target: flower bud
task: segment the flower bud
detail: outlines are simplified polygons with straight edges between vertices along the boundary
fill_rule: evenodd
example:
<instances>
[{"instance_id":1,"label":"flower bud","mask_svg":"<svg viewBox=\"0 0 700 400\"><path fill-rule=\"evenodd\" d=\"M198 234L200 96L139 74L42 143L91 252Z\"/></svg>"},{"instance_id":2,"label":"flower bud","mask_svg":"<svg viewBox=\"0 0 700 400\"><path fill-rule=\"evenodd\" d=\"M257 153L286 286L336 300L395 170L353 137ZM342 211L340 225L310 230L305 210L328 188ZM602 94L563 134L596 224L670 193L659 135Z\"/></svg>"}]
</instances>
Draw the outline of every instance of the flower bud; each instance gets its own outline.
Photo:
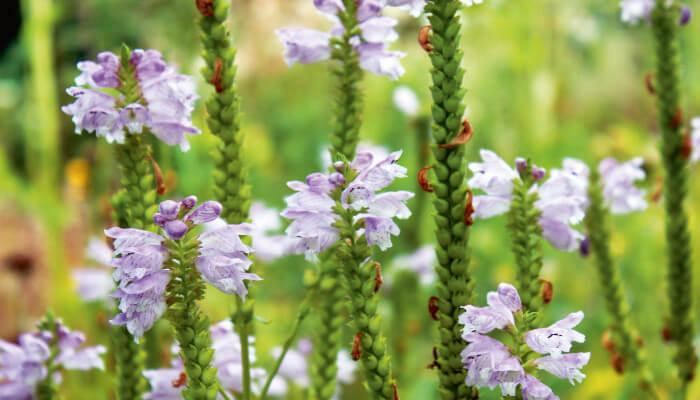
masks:
<instances>
[{"instance_id":1,"label":"flower bud","mask_svg":"<svg viewBox=\"0 0 700 400\"><path fill-rule=\"evenodd\" d=\"M545 177L546 173L546 170L542 168L538 167L534 167L532 171L532 175L535 180L537 181L541 180Z\"/></svg>"},{"instance_id":2,"label":"flower bud","mask_svg":"<svg viewBox=\"0 0 700 400\"><path fill-rule=\"evenodd\" d=\"M191 209L195 207L197 203L197 197L195 196L188 196L183 200L181 204L182 206L183 207L187 209Z\"/></svg>"},{"instance_id":3,"label":"flower bud","mask_svg":"<svg viewBox=\"0 0 700 400\"><path fill-rule=\"evenodd\" d=\"M679 21L679 25L683 26L687 25L690 21L692 17L692 11L690 7L686 4L683 4L681 8L681 15Z\"/></svg>"},{"instance_id":4,"label":"flower bud","mask_svg":"<svg viewBox=\"0 0 700 400\"><path fill-rule=\"evenodd\" d=\"M179 240L185 235L188 230L188 226L183 221L179 220L173 220L165 223L164 229L166 233L171 239L175 240Z\"/></svg>"},{"instance_id":5,"label":"flower bud","mask_svg":"<svg viewBox=\"0 0 700 400\"><path fill-rule=\"evenodd\" d=\"M171 200L166 200L161 202L159 206L159 210L163 217L168 220L172 220L176 218L178 214L180 206L178 202Z\"/></svg>"}]
</instances>

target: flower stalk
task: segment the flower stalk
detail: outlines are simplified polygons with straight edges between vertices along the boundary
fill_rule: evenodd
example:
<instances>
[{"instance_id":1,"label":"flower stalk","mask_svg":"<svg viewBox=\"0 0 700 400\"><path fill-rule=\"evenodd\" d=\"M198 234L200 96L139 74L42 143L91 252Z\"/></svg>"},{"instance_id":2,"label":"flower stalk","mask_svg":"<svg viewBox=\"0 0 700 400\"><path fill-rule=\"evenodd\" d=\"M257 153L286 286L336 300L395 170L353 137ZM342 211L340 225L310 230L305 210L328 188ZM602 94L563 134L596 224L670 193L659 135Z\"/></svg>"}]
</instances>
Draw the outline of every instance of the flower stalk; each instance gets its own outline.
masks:
<instances>
[{"instance_id":1,"label":"flower stalk","mask_svg":"<svg viewBox=\"0 0 700 400\"><path fill-rule=\"evenodd\" d=\"M194 267L195 258L199 255L199 242L195 239L189 239L187 234L182 240L169 240L166 245L171 251L172 257L167 261L166 266L172 273L172 278L167 289L168 318L174 328L176 337L181 349L180 354L183 360L187 381L187 387L182 393L185 400L216 399L219 391L219 386L216 380L216 369L211 365L214 353L209 328L210 323L208 317L201 313L198 303L204 296L205 287L200 273Z\"/></svg>"},{"instance_id":2,"label":"flower stalk","mask_svg":"<svg viewBox=\"0 0 700 400\"><path fill-rule=\"evenodd\" d=\"M542 229L538 221L541 213L534 205L538 198L537 193L530 193L529 189L532 183L530 178L532 174L528 171L522 174L525 178L524 180L514 179L513 197L508 215L508 228L511 238L511 247L515 257L516 265L516 279L524 310L537 313L543 304L542 296L540 296L541 284L539 277L543 265L542 244Z\"/></svg>"},{"instance_id":3,"label":"flower stalk","mask_svg":"<svg viewBox=\"0 0 700 400\"><path fill-rule=\"evenodd\" d=\"M613 261L610 246L610 238L608 218L609 213L604 206L602 188L600 184L600 174L595 169L591 172L588 192L590 203L584 221L590 246L590 251L593 257L607 310L611 318L611 323L610 327L614 344L614 353L622 357L624 369L638 372L640 376L640 387L647 392L651 398L659 398L654 388L653 378L648 368L645 353L639 344L641 339L632 326L630 319L630 309L624 295L621 276Z\"/></svg>"},{"instance_id":4,"label":"flower stalk","mask_svg":"<svg viewBox=\"0 0 700 400\"><path fill-rule=\"evenodd\" d=\"M469 271L469 254L468 247L469 227L465 224L464 217L467 190L464 185L464 172L465 158L463 145L446 148L438 147L451 142L461 132L464 109L463 99L465 92L462 83L465 70L461 67L462 53L459 49L461 26L459 20L460 1L455 0L428 0L425 10L432 28L429 57L433 66L431 91L433 99L432 111L433 125L433 138L437 146L432 149L436 164L434 168L437 179L433 186L435 195L434 204L437 212L435 216L436 232L438 245L436 251L439 264L436 268L438 279L437 288L440 341L438 348L440 391L443 400L472 399L476 396L475 392L464 384L466 372L463 368L461 353L467 344L461 337L457 323L460 312L458 305L472 303L474 282Z\"/></svg>"},{"instance_id":5,"label":"flower stalk","mask_svg":"<svg viewBox=\"0 0 700 400\"><path fill-rule=\"evenodd\" d=\"M694 334L694 319L692 311L693 285L692 286L691 240L688 228L688 217L684 202L687 192L687 159L682 154L683 143L682 114L680 106L679 57L677 32L678 20L676 6L667 6L665 0L656 0L651 16L652 30L656 45L656 57L657 67L655 83L658 113L659 128L661 132L661 152L664 169L664 196L666 216L666 233L668 265L669 326L672 339L676 345L674 362L678 368L679 377L684 385L693 379L697 360L692 341Z\"/></svg>"},{"instance_id":6,"label":"flower stalk","mask_svg":"<svg viewBox=\"0 0 700 400\"><path fill-rule=\"evenodd\" d=\"M214 193L222 203L226 212L222 217L229 223L236 224L247 221L250 205L250 188L247 183L247 169L243 156L243 143L244 135L240 128L239 98L235 84L236 68L234 64L236 51L229 38L226 22L229 12L229 2L222 0L212 0L207 2L196 2L200 13L199 24L202 33L201 38L204 49L203 56L206 65L202 70L202 75L213 87L215 91L206 102L206 108L209 115L207 123L211 132L221 140L215 152ZM243 302L240 298L236 298L236 311L232 317L241 341L243 377L243 400L249 400L251 395L251 386L249 344L249 336L252 332L253 310L253 301L249 292L247 302Z\"/></svg>"},{"instance_id":7,"label":"flower stalk","mask_svg":"<svg viewBox=\"0 0 700 400\"><path fill-rule=\"evenodd\" d=\"M346 10L337 13L345 31L341 39L331 39L334 46L330 57L340 63L333 72L337 79L337 86L334 113L334 119L330 139L332 147L332 155L334 160L338 159L339 154L349 160L353 159L359 139L359 132L361 124L361 114L363 105L361 93L359 86L363 73L359 66L359 56L350 40L359 33L357 16L358 5L355 0L342 0Z\"/></svg>"}]
</instances>

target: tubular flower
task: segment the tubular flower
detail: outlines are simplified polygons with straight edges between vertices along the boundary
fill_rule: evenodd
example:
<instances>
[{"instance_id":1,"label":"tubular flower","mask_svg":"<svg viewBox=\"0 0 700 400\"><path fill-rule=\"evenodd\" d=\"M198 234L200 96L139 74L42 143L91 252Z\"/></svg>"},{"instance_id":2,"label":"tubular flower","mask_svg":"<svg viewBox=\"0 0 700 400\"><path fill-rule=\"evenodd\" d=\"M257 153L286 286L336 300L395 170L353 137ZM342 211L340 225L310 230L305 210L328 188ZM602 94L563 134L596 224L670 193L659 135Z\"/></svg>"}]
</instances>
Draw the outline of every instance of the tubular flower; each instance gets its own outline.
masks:
<instances>
[{"instance_id":1,"label":"tubular flower","mask_svg":"<svg viewBox=\"0 0 700 400\"><path fill-rule=\"evenodd\" d=\"M352 38L354 50L358 53L360 67L376 75L388 77L392 80L397 80L405 71L399 60L406 55L402 52L388 50L388 43L395 41L399 37L394 27L397 23L396 19L389 17L379 16L385 4L376 0L359 0L357 7L357 22L359 29L358 35ZM342 37L345 33L345 29L338 17L338 13L345 12L345 6L341 0L313 0L318 11L334 22L333 28L327 32L301 27L280 28L275 32L284 46L284 59L286 64L292 67L295 63L309 64L330 59L333 48L332 39ZM409 8L413 14L420 8L422 10L423 1L390 0L386 5Z\"/></svg>"},{"instance_id":2,"label":"tubular flower","mask_svg":"<svg viewBox=\"0 0 700 400\"><path fill-rule=\"evenodd\" d=\"M506 213L510 208L515 180L529 179L525 182L533 181L530 191L538 194L538 200L533 204L540 212L539 223L542 229L542 235L556 248L563 251L572 251L579 248L578 242L583 239L583 235L569 226L579 223L585 215L586 193L588 170L584 163L574 159L564 159L564 170L553 170L549 178L540 185L533 182L544 179L546 170L533 166L531 177L521 177L518 171L527 171L527 162L523 159L516 160L516 169L512 168L492 151L482 149L480 152L483 163L469 163L469 168L475 175L467 182L471 188L483 190L487 194L475 196L473 202L475 209L473 216L477 218L488 218Z\"/></svg>"},{"instance_id":3,"label":"tubular flower","mask_svg":"<svg viewBox=\"0 0 700 400\"><path fill-rule=\"evenodd\" d=\"M171 278L171 272L166 266L170 260L172 250L170 244L183 238L195 226L216 220L222 211L221 205L215 201L206 201L196 208L197 199L192 196L180 202L169 200L160 203L159 210L154 216L155 223L162 228L162 235L138 229L126 229L114 227L104 231L107 236L114 239L114 257L109 264L114 268L113 277L120 284L112 296L120 300L119 309L122 312L110 321L114 325L126 325L128 330L137 338L150 328L166 309L165 292ZM195 262L195 268L208 283L227 294L237 293L243 299L247 293L243 280L261 280L259 276L247 272L251 262L247 255L252 252L251 248L242 243L240 235L249 235L252 229L248 223L238 225L227 225L201 234L196 237L198 255Z\"/></svg>"},{"instance_id":4,"label":"tubular flower","mask_svg":"<svg viewBox=\"0 0 700 400\"><path fill-rule=\"evenodd\" d=\"M177 73L174 68L163 61L162 56L159 51L137 49L131 52L128 60L120 60L119 56L110 52L98 53L97 62L89 61L79 62L77 66L82 72L75 80L76 86L67 89L68 94L76 98L74 103L62 107L63 112L72 116L75 127L75 133L80 134L84 131L103 137L109 142L123 143L126 134L141 134L145 125L156 137L169 145L179 145L182 151L187 151L190 147L184 134L199 134L200 130L192 125L191 116L197 96L189 76ZM138 96L126 96L124 92L118 97L101 89L116 89L121 90L133 82L138 86Z\"/></svg>"},{"instance_id":5,"label":"tubular flower","mask_svg":"<svg viewBox=\"0 0 700 400\"><path fill-rule=\"evenodd\" d=\"M287 230L288 235L299 238L298 252L303 252L310 258L327 249L340 238L339 229L334 225L341 217L336 213L340 210L354 213L354 223L359 223L369 246L376 245L383 251L391 246L391 235L399 235L399 228L393 220L394 216L403 219L407 218L412 214L404 202L413 196L412 192L402 191L375 193L388 186L398 177L406 177L406 169L396 163L403 152L397 151L375 164L371 153L361 153L347 166L349 170L348 176L353 176L352 180L348 182L343 174L336 172L330 174L314 173L307 176L305 183L297 181L288 182L288 186L298 192L286 198L287 208L280 214L284 217L293 220ZM347 168L343 163L340 168Z\"/></svg>"},{"instance_id":6,"label":"tubular flower","mask_svg":"<svg viewBox=\"0 0 700 400\"><path fill-rule=\"evenodd\" d=\"M598 168L603 184L603 194L612 214L625 214L646 209L648 204L645 198L646 192L640 189L635 186L635 181L646 179L646 173L642 168L643 160L640 156L624 163L620 163L613 158L607 158L601 161Z\"/></svg>"},{"instance_id":7,"label":"tubular flower","mask_svg":"<svg viewBox=\"0 0 700 400\"><path fill-rule=\"evenodd\" d=\"M55 374L49 378L48 371L104 369L104 363L100 356L107 351L103 346L94 346L79 348L85 343L85 335L77 331L71 331L60 322L56 322L56 329L55 333L47 331L20 334L17 344L0 340L0 398L5 399L30 400L34 399L38 384L47 378L56 383L60 382L60 374ZM56 353L55 358L51 359L52 352Z\"/></svg>"},{"instance_id":8,"label":"tubular flower","mask_svg":"<svg viewBox=\"0 0 700 400\"><path fill-rule=\"evenodd\" d=\"M462 338L469 343L462 353L463 361L467 370L466 385L479 388L486 387L492 389L499 385L503 396L515 396L519 384L525 400L551 400L558 399L549 388L532 375L535 368L546 371L560 378L580 382L585 376L580 370L590 360L590 353L564 353L570 351L572 342L583 342L586 336L571 329L582 321L583 312L574 313L546 328L531 330L525 334L525 343L522 343L522 334L519 330L523 321L529 317L522 309L518 292L512 285L501 283L497 292L490 292L487 296L489 307L480 308L469 305L464 307L465 313L460 316L459 323L464 326ZM503 329L511 336L513 343L507 346L499 340L485 335L495 329ZM547 355L523 364L524 360L531 360L533 352Z\"/></svg>"}]
</instances>

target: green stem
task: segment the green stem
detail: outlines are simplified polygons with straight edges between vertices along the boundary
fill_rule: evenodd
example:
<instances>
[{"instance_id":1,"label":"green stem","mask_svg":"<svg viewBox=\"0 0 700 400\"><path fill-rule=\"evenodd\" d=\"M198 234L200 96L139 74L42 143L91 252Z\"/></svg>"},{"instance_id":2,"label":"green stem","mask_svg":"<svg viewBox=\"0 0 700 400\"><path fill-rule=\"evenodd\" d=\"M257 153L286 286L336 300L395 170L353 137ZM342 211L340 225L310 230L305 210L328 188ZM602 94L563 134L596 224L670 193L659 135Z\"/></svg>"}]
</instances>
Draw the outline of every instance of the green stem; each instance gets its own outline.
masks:
<instances>
[{"instance_id":1,"label":"green stem","mask_svg":"<svg viewBox=\"0 0 700 400\"><path fill-rule=\"evenodd\" d=\"M508 227L511 239L511 245L515 258L517 268L516 273L516 280L518 284L518 291L520 295L524 310L538 313L543 303L540 293L541 285L539 278L543 264L542 243L542 230L538 220L541 212L533 205L538 197L536 193L529 193L530 182L528 178L523 181L516 179L513 183L513 197L508 215ZM529 169L523 176L531 176Z\"/></svg>"},{"instance_id":2,"label":"green stem","mask_svg":"<svg viewBox=\"0 0 700 400\"><path fill-rule=\"evenodd\" d=\"M293 324L289 335L283 345L281 354L277 359L273 368L268 377L258 398L260 400L266 399L266 396L273 379L277 374L282 363L287 353L297 336L301 325L309 313L311 308L311 302L316 292L314 288L307 289L305 298L300 306Z\"/></svg>"},{"instance_id":3,"label":"green stem","mask_svg":"<svg viewBox=\"0 0 700 400\"><path fill-rule=\"evenodd\" d=\"M630 310L625 297L620 274L613 261L610 246L609 224L607 220L609 213L605 207L600 180L600 175L596 169L591 172L588 194L590 203L584 220L591 251L602 291L604 301L611 320L610 327L617 354L624 360L624 369L640 373L640 386L652 398L658 398L654 385L652 376L648 368L646 357L638 342L639 336L635 334L630 319Z\"/></svg>"},{"instance_id":4,"label":"green stem","mask_svg":"<svg viewBox=\"0 0 700 400\"><path fill-rule=\"evenodd\" d=\"M371 254L371 249L368 245L364 236L357 237L356 232L359 227L353 222L355 210L343 210L342 205L338 204L333 211L342 218L338 223L341 234L341 243L337 251L337 256L341 263L348 294L353 327L360 339L361 360L360 364L365 376L366 387L374 399L388 400L394 399L393 390L394 381L392 375L391 363L386 347L386 340L381 331L381 315L377 313L379 298L378 285L376 279L378 272L378 264L370 260L365 262Z\"/></svg>"},{"instance_id":5,"label":"green stem","mask_svg":"<svg viewBox=\"0 0 700 400\"><path fill-rule=\"evenodd\" d=\"M344 0L345 11L337 14L345 29L345 33L341 39L332 39L333 48L332 59L340 63L333 72L337 79L337 85L332 132L330 137L333 159L337 160L339 154L349 160L353 160L359 139L359 132L361 125L361 115L363 104L361 91L359 86L363 73L359 66L359 56L352 43L352 38L358 35L357 4L356 0Z\"/></svg>"},{"instance_id":6,"label":"green stem","mask_svg":"<svg viewBox=\"0 0 700 400\"><path fill-rule=\"evenodd\" d=\"M243 143L244 135L240 128L239 99L235 83L236 71L235 60L236 50L230 40L226 24L226 20L229 14L229 0L210 0L211 7L205 5L200 10L199 26L202 32L201 38L204 49L203 56L206 65L202 72L203 76L214 88L215 92L207 99L206 104L208 114L207 123L213 135L219 138L221 142L214 153L215 166L213 191L222 204L225 211L222 216L229 224L238 224L247 221L250 204L250 188L247 183L247 168L243 158ZM253 293L250 289L247 296L248 301L244 303L241 299L237 298L236 311L232 318L240 338L242 351L243 399L250 400L250 383L249 336L252 332L253 306Z\"/></svg>"},{"instance_id":7,"label":"green stem","mask_svg":"<svg viewBox=\"0 0 700 400\"><path fill-rule=\"evenodd\" d=\"M57 322L51 312L47 312L47 313L43 320L40 322L38 327L40 331L47 331L51 333L52 337L50 343L49 342L50 355L45 363L46 369L46 377L37 384L37 400L53 400L58 398L58 393L54 380L54 373L58 371L59 367L54 362L60 351L57 345L58 340L57 327Z\"/></svg>"},{"instance_id":8,"label":"green stem","mask_svg":"<svg viewBox=\"0 0 700 400\"><path fill-rule=\"evenodd\" d=\"M667 8L665 0L656 0L656 5L651 15L653 33L656 44L656 56L657 66L655 87L657 94L658 122L661 133L661 154L665 173L664 184L664 196L666 216L666 234L668 261L668 293L670 306L669 315L669 326L672 338L676 346L674 358L674 362L678 368L679 378L683 381L693 380L697 359L692 341L694 333L694 319L692 311L692 301L693 295L690 235L688 228L688 218L684 201L687 194L687 159L682 155L683 137L683 124L680 106L679 57L677 33L678 7L674 6Z\"/></svg>"},{"instance_id":9,"label":"green stem","mask_svg":"<svg viewBox=\"0 0 700 400\"><path fill-rule=\"evenodd\" d=\"M310 372L312 385L310 391L310 400L328 400L333 397L336 389L337 363L337 357L341 344L343 328L346 321L345 308L346 295L341 283L341 276L338 270L338 260L334 257L335 249L331 248L320 256L321 260L319 264L320 271L318 285L320 305L318 311L319 318L312 352Z\"/></svg>"},{"instance_id":10,"label":"green stem","mask_svg":"<svg viewBox=\"0 0 700 400\"><path fill-rule=\"evenodd\" d=\"M216 369L211 365L214 354L209 328L210 324L208 317L201 313L199 303L204 297L205 286L201 276L194 266L195 258L199 255L198 243L195 239L188 242L184 239L179 241L171 241L167 243L172 255L166 264L171 273L172 277L167 289L168 318L174 328L176 337L181 349L180 354L183 360L185 372L187 377L187 387L182 393L185 400L215 400L220 389L216 379Z\"/></svg>"},{"instance_id":11,"label":"green stem","mask_svg":"<svg viewBox=\"0 0 700 400\"><path fill-rule=\"evenodd\" d=\"M469 229L464 220L466 202L464 145L449 148L432 147L435 163L434 171L438 181L433 184L437 243L436 252L439 264L436 268L438 278L437 289L440 342L437 347L439 367L439 389L442 400L475 399L477 395L475 391L465 385L466 371L463 366L461 352L466 345L457 322L461 310L460 305L472 304L474 282L469 269L470 255L468 248ZM428 0L425 10L432 27L430 39L433 50L430 54L432 85L430 89L433 97L432 114L432 129L434 142L438 145L449 143L461 130L464 111L463 97L466 91L463 87L464 70L461 66L462 56L459 46L461 41L459 15L461 4L458 0Z\"/></svg>"}]
</instances>

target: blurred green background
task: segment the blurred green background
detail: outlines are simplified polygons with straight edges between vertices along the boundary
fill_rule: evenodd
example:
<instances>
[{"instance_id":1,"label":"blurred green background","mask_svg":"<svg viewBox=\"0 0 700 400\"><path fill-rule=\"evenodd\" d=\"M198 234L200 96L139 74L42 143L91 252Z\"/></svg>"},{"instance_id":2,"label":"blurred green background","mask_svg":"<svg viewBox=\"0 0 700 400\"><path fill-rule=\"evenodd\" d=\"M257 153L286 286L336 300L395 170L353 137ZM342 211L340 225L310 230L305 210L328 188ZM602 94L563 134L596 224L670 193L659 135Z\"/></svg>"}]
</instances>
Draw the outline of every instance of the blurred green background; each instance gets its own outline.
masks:
<instances>
[{"instance_id":1,"label":"blurred green background","mask_svg":"<svg viewBox=\"0 0 700 400\"><path fill-rule=\"evenodd\" d=\"M134 48L157 48L184 73L194 74L201 97L211 93L197 71L202 66L194 1L138 0L21 0L21 28L16 37L8 36L0 60L0 336L13 340L19 332L32 329L34 321L50 307L73 328L87 331L90 343L107 343L103 312L84 304L75 293L70 268L87 265L83 252L89 236L98 235L108 221L108 197L118 187L119 177L111 146L89 134L75 135L71 121L58 107L72 101L64 90L78 73L74 64L104 50L116 51L123 42ZM624 159L642 155L649 176L644 185L651 194L661 176L654 102L644 87L644 76L654 68L653 43L646 23L633 28L620 23L617 1L489 0L463 12L463 45L467 92L467 115L476 133L468 148L468 159L476 161L479 148L492 148L507 160L525 155L544 168L560 167L563 157L576 157L593 164L606 155ZM320 169L322 149L327 148L333 89L328 63L286 68L274 29L285 26L329 27L329 23L316 13L311 0L234 0L231 9L230 27L236 47L246 153L254 198L280 209L290 191L284 183ZM645 213L613 218L613 249L622 273L635 324L639 326L664 398L674 389L671 350L659 337L667 315L662 208L654 201ZM579 328L589 340L573 350L593 352L585 381L576 387L547 375L543 379L563 399L638 399L634 378L615 373L599 340L608 322L592 265L576 253L560 253L546 244L543 277L554 283L554 299L544 312L547 323L580 309L587 315ZM393 107L392 92L400 84L413 88L421 99L423 114L429 110L429 61L416 40L418 28L425 23L396 10L401 38L392 48L406 52L406 75L397 82L367 74L363 83L366 103L361 138L366 141L405 151L401 162L409 168L409 177L394 185L398 188L416 190L419 124ZM432 287L411 291L394 286L385 295L385 322L399 367L399 387L402 400L436 399L436 372L427 369L437 331L426 310ZM259 365L270 368L269 349L283 342L303 293L303 271L311 266L300 256L290 256L258 269L265 280L257 286L256 313L269 323L256 325ZM193 149L187 153L153 142L172 197L195 194L201 199L211 198L211 152L217 141L206 129L201 99L193 120L205 133L189 139ZM515 276L503 217L477 222L470 237L479 306L484 304L486 292ZM700 20L681 29L682 99L687 118L700 114ZM409 234L394 240L394 248L377 256L391 276L391 259L433 240L431 209L401 225ZM66 399L108 399L110 380L108 374L91 372L88 380L84 374L66 373L63 391ZM690 213L696 271L700 268L700 171L696 165L691 172ZM212 291L205 304L214 321L227 317L234 300ZM344 399L366 398L359 380L344 391ZM303 337L314 333L314 314L305 322ZM159 326L165 337L162 351L167 359L168 326ZM689 398L700 398L700 383L692 385ZM499 398L496 391L481 390L482 399ZM301 390L294 390L287 398L303 398ZM695 303L700 303L700 291L695 291ZM353 338L348 328L346 347Z\"/></svg>"}]
</instances>

